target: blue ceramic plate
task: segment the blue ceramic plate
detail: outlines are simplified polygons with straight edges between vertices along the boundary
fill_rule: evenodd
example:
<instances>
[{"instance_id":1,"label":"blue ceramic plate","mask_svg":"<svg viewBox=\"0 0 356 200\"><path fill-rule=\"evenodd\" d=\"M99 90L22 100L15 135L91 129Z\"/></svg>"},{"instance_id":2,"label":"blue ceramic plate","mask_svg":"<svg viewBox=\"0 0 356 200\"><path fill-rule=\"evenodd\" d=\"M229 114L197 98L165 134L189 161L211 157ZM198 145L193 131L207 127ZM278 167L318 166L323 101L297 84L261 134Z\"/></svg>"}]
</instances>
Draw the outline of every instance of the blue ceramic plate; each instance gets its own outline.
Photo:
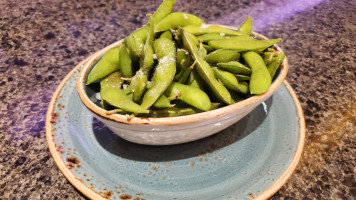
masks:
<instances>
[{"instance_id":1,"label":"blue ceramic plate","mask_svg":"<svg viewBox=\"0 0 356 200\"><path fill-rule=\"evenodd\" d=\"M303 148L305 131L303 114L296 96L288 83L284 82L274 95L241 120L225 130L210 137L190 143L168 146L150 146L140 145L128 142L118 137L99 121L92 116L79 99L76 88L76 78L83 61L63 80L54 95L50 104L46 121L47 139L52 156L62 172L71 183L80 191L88 197L94 199L231 199L264 199L269 197L279 190L293 172L299 160Z\"/></svg>"}]
</instances>

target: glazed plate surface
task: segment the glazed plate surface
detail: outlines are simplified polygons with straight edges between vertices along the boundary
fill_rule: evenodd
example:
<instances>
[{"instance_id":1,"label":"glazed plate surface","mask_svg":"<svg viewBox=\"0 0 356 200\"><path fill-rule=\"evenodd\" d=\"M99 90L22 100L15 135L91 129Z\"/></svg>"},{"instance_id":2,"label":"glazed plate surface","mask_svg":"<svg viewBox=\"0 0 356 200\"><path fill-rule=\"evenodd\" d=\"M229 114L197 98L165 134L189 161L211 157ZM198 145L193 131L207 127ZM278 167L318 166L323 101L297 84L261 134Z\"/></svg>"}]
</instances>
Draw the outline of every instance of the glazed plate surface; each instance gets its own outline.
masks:
<instances>
[{"instance_id":1,"label":"glazed plate surface","mask_svg":"<svg viewBox=\"0 0 356 200\"><path fill-rule=\"evenodd\" d=\"M304 143L305 131L303 114L299 103L289 84L285 81L271 97L238 122L226 129L210 137L189 143L167 146L149 146L132 143L122 139L112 132L102 123L91 115L79 98L76 88L76 80L82 62L66 76L58 88L53 97L47 113L46 128L48 144L52 155L59 168L65 176L78 190L91 199L222 199L265 199L277 192L292 174L300 158Z\"/></svg>"}]
</instances>

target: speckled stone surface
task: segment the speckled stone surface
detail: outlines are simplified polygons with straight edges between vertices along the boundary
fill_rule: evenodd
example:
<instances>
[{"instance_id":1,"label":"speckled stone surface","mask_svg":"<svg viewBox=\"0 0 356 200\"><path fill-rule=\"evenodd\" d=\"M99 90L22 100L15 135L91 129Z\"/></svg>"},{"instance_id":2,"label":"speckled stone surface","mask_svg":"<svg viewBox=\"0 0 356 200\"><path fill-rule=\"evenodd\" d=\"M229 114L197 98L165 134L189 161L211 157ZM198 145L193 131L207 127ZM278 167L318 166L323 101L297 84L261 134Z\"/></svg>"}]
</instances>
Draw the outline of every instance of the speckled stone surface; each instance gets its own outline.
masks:
<instances>
[{"instance_id":1,"label":"speckled stone surface","mask_svg":"<svg viewBox=\"0 0 356 200\"><path fill-rule=\"evenodd\" d=\"M147 21L145 14L155 10L160 2L151 0L127 1L90 1L52 1L46 0L24 1L16 0L10 1L0 0L0 199L86 199L65 178L56 166L49 152L45 135L45 116L49 101L57 86L64 77L77 63L96 51L123 37ZM193 0L177 0L174 10L188 12L198 15L208 23L216 23L238 26L248 14L254 18L255 30L269 37L283 37L280 45L286 52L290 65L290 69L287 79L295 90L301 102L306 117L306 143L302 158L294 174L272 199L356 199L356 53L356 1L308 0L292 0L275 1L269 0L235 1L229 0L215 1Z\"/></svg>"}]
</instances>

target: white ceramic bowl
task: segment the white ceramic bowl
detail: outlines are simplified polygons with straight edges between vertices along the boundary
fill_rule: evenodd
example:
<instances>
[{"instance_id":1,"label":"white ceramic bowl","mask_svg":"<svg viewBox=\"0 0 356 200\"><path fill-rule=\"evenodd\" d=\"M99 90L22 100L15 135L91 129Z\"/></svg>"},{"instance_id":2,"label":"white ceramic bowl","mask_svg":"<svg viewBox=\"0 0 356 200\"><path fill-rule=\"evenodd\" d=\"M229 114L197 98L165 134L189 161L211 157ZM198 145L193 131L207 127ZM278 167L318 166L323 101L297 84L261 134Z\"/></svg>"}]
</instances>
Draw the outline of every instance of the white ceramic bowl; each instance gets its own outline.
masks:
<instances>
[{"instance_id":1,"label":"white ceramic bowl","mask_svg":"<svg viewBox=\"0 0 356 200\"><path fill-rule=\"evenodd\" d=\"M88 96L86 92L85 78L91 67L105 52L111 48L119 45L123 41L120 40L95 53L88 61L81 70L77 83L77 88L80 98L84 104L93 115L107 126L114 132L121 137L131 142L150 145L166 145L184 143L200 139L216 133L232 125L245 116L261 103L271 96L277 89L281 85L287 74L288 68L288 62L285 57L279 73L268 90L262 94L254 96L240 102L210 111L185 116L156 118L147 118L135 117L129 120L126 115L116 114L106 114L105 110L95 104ZM268 39L265 37L255 33L259 38ZM276 44L275 46L279 51L283 52Z\"/></svg>"}]
</instances>

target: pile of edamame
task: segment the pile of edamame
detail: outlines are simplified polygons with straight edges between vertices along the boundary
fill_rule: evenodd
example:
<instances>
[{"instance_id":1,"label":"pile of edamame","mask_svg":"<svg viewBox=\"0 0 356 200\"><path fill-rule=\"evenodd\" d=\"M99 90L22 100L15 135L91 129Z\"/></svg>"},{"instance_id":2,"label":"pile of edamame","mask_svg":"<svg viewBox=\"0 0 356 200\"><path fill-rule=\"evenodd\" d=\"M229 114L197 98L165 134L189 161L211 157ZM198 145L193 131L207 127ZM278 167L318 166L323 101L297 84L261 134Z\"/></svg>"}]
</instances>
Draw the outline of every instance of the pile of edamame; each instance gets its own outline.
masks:
<instances>
[{"instance_id":1,"label":"pile of edamame","mask_svg":"<svg viewBox=\"0 0 356 200\"><path fill-rule=\"evenodd\" d=\"M206 25L203 20L196 16L181 12L171 12L176 0L164 0L153 15L149 15L150 19L147 24L131 33L120 45L107 51L96 64L88 75L86 85L100 81L100 88L101 106L109 113L133 114L130 116L151 117L168 117L186 115L210 110L235 103L256 94L261 94L267 91L271 84L273 76L284 59L284 54L270 47L280 41L280 39L261 40L252 36L252 20L249 16L236 31L217 25Z\"/></svg>"}]
</instances>

